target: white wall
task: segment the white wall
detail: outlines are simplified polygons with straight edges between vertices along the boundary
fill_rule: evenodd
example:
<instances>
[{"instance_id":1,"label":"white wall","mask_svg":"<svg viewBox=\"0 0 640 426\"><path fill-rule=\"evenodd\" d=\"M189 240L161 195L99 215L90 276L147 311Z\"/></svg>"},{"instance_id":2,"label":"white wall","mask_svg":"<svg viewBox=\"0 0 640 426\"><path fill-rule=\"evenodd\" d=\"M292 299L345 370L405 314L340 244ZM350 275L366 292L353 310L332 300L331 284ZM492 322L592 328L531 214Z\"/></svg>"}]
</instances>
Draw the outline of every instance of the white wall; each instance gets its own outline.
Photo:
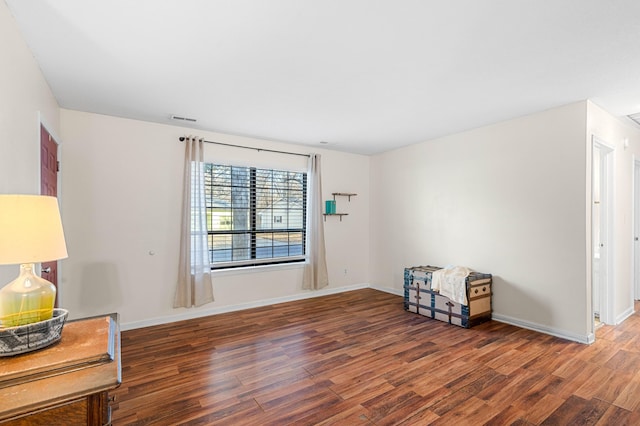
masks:
<instances>
[{"instance_id":1,"label":"white wall","mask_svg":"<svg viewBox=\"0 0 640 426\"><path fill-rule=\"evenodd\" d=\"M372 285L391 283L399 292L403 284L403 268L416 265L462 265L494 275L494 317L585 342L588 337L586 288L587 284L585 250L586 234L585 199L586 154L585 137L587 103L580 102L486 127L422 143L374 156L371 163L371 245Z\"/></svg>"},{"instance_id":2,"label":"white wall","mask_svg":"<svg viewBox=\"0 0 640 426\"><path fill-rule=\"evenodd\" d=\"M20 193L37 194L40 190L40 156L39 117L42 117L51 132L56 135L59 131L59 111L58 106L30 51L19 32L16 24L5 3L0 0L0 193ZM18 276L18 266L0 266L0 286Z\"/></svg>"},{"instance_id":3,"label":"white wall","mask_svg":"<svg viewBox=\"0 0 640 426\"><path fill-rule=\"evenodd\" d=\"M196 134L209 140L281 150L308 153L312 148L271 142L62 109L61 114L64 161L62 174L64 221L69 257L64 263L61 293L62 305L68 309L72 318L117 311L125 328L209 313L263 300L309 294L301 289L302 270L300 266L271 267L249 272L217 272L214 276L215 303L189 310L172 308L177 271L183 156L184 145L177 140L182 135ZM355 192L360 194L349 203L338 201L350 215L341 222L336 218L329 218L325 225L330 284L332 289L369 282L369 157L313 148L323 156L323 191L326 199L333 192ZM306 168L306 159L207 144L207 159L229 164L250 163L258 165L288 163L290 167Z\"/></svg>"},{"instance_id":4,"label":"white wall","mask_svg":"<svg viewBox=\"0 0 640 426\"><path fill-rule=\"evenodd\" d=\"M633 164L634 158L640 160L640 131L633 125L614 117L592 102L588 102L587 129L587 144L589 156L588 166L590 167L591 140L592 135L614 148L614 197L615 201L614 236L614 262L613 317L617 324L633 313L633 235ZM587 194L591 195L591 182L589 178ZM624 143L625 138L629 142L629 146L625 148ZM590 205L586 212L590 216L591 212ZM591 285L591 276L588 274L589 286ZM589 247L591 247L590 240L590 228L589 233ZM591 256L589 252L589 262Z\"/></svg>"}]
</instances>

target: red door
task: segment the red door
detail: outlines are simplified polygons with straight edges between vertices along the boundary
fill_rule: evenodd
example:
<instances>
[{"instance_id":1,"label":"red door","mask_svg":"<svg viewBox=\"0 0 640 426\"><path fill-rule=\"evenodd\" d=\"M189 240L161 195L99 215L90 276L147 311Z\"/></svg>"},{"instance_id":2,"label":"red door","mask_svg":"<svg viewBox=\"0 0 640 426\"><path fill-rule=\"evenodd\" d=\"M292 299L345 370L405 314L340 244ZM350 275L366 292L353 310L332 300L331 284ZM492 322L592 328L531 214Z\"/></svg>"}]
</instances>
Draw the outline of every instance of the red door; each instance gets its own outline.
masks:
<instances>
[{"instance_id":1,"label":"red door","mask_svg":"<svg viewBox=\"0 0 640 426\"><path fill-rule=\"evenodd\" d=\"M43 125L41 125L41 195L57 196L57 174L58 170L57 151L58 145ZM42 277L52 283L57 287L57 261L42 262ZM56 293L55 307L58 307L58 298Z\"/></svg>"}]
</instances>

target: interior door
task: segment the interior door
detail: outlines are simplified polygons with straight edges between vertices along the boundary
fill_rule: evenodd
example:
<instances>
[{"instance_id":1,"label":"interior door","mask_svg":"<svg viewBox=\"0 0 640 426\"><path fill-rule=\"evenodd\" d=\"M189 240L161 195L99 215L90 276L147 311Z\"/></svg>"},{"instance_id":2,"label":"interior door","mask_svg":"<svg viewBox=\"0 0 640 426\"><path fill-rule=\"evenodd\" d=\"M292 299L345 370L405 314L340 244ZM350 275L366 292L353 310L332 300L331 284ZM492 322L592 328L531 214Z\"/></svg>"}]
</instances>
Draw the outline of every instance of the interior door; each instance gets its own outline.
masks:
<instances>
[{"instance_id":1,"label":"interior door","mask_svg":"<svg viewBox=\"0 0 640 426\"><path fill-rule=\"evenodd\" d=\"M57 156L58 144L42 124L41 126L41 195L57 196L57 183L58 163ZM57 260L50 262L43 262L41 265L41 274L43 278L49 281L58 287L57 276ZM58 294L56 293L55 307L58 307Z\"/></svg>"}]
</instances>

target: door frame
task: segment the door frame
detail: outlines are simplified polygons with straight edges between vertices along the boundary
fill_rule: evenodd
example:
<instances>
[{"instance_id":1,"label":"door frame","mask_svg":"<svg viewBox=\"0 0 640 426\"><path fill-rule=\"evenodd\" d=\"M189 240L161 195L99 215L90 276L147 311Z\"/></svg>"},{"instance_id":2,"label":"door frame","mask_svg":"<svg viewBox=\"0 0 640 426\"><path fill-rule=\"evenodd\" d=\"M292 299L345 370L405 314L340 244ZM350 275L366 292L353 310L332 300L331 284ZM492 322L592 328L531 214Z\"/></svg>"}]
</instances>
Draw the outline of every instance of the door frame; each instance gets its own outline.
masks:
<instances>
[{"instance_id":1,"label":"door frame","mask_svg":"<svg viewBox=\"0 0 640 426\"><path fill-rule=\"evenodd\" d=\"M636 238L640 238L640 159L633 154L632 161L632 168L633 172L632 179L632 226L633 226L631 239L632 249L631 253L633 257L631 275L632 277L631 306L634 306L634 300L640 300L640 241L636 242Z\"/></svg>"},{"instance_id":2,"label":"door frame","mask_svg":"<svg viewBox=\"0 0 640 426\"><path fill-rule=\"evenodd\" d=\"M591 179L592 187L591 202L592 214L591 227L592 231L591 244L592 265L591 269L592 279L594 274L593 261L593 230L594 226L593 219L594 193L595 185L600 184L600 203L601 207L600 212L601 221L600 228L601 241L603 245L599 266L600 276L598 281L599 285L600 304L600 321L605 324L615 324L614 308L615 280L614 260L615 256L615 237L614 233L615 227L615 190L614 186L615 176L615 147L607 143L596 136L592 134L592 164ZM601 182L595 182L593 170L594 152L600 150L601 166L600 174ZM591 310L592 321L594 321L592 307ZM593 308L593 295L590 304Z\"/></svg>"}]
</instances>

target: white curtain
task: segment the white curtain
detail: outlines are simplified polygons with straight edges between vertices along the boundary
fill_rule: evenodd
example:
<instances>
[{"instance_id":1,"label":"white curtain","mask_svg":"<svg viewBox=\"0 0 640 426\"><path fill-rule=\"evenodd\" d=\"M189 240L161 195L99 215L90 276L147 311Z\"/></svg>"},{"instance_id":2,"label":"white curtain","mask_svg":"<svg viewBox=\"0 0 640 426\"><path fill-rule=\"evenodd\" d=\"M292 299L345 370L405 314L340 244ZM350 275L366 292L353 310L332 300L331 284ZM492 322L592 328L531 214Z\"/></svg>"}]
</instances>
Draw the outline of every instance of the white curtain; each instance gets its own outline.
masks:
<instances>
[{"instance_id":1,"label":"white curtain","mask_svg":"<svg viewBox=\"0 0 640 426\"><path fill-rule=\"evenodd\" d=\"M306 237L307 258L305 263L302 288L316 290L328 286L328 276L326 258L322 209L321 166L321 156L317 154L311 154L309 159L308 182L307 225L307 239Z\"/></svg>"},{"instance_id":2,"label":"white curtain","mask_svg":"<svg viewBox=\"0 0 640 426\"><path fill-rule=\"evenodd\" d=\"M174 308L201 306L214 300L210 270L204 185L204 171L203 152L204 140L201 138L187 137L185 143L184 175L182 213L178 281L174 301Z\"/></svg>"}]
</instances>

